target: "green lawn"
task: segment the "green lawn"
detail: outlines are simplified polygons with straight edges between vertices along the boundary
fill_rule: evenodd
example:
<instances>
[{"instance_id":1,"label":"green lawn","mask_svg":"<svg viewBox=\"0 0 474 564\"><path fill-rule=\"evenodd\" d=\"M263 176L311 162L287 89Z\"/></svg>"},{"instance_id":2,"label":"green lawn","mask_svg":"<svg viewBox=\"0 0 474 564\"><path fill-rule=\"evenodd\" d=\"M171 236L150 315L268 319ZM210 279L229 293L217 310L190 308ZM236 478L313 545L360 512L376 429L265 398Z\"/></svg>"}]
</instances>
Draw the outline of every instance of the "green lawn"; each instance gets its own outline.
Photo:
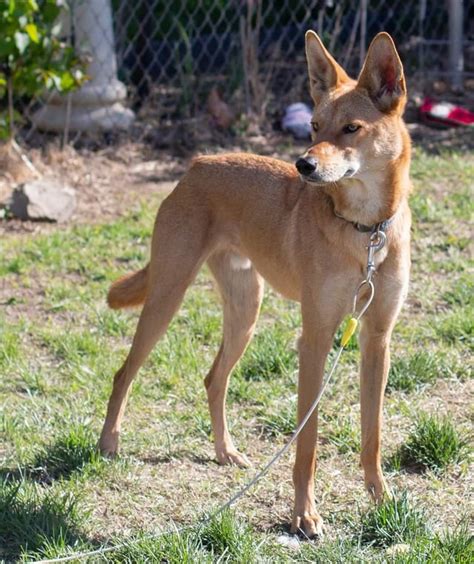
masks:
<instances>
[{"instance_id":1,"label":"green lawn","mask_svg":"<svg viewBox=\"0 0 474 564\"><path fill-rule=\"evenodd\" d=\"M469 440L471 425L474 304L469 222L473 219L472 188L474 157L463 154L429 155L416 151L413 166L413 266L411 290L393 338L393 363L386 397L384 455L387 478L395 496L379 508L372 507L365 493L359 461L357 345L346 353L320 408L320 463L315 494L326 525L326 537L318 544L304 542L294 549L276 541L286 530L292 503L291 471L293 450L232 511L204 524L201 519L229 498L281 446L295 425L296 367L295 343L301 322L298 307L267 290L257 335L232 379L229 396L229 418L236 444L252 459L254 470L218 466L214 460L203 380L220 342L221 309L207 269L201 273L174 321L135 382L124 423L121 457L109 462L94 451L114 373L123 360L133 335L138 312L111 312L105 305L106 288L117 276L145 265L158 196L112 224L66 227L40 235L8 235L0 243L0 452L2 460L0 494L0 558L9 561L49 558L117 543L125 546L92 560L96 562L387 562L468 562L473 560L473 546L466 529L472 473ZM164 530L173 532L155 540L149 535ZM195 524L196 528L177 533L177 526Z\"/></svg>"}]
</instances>

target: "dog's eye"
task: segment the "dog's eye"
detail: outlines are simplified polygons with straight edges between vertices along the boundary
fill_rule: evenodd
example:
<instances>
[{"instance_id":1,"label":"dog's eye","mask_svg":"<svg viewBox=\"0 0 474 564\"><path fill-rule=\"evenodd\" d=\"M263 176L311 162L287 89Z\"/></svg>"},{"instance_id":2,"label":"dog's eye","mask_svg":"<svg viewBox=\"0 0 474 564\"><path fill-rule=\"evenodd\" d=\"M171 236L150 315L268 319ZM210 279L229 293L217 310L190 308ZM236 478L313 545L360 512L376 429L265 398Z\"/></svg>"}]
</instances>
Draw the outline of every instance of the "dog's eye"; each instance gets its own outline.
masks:
<instances>
[{"instance_id":1,"label":"dog's eye","mask_svg":"<svg viewBox=\"0 0 474 564\"><path fill-rule=\"evenodd\" d=\"M354 133L358 130L359 130L361 126L353 123L349 124L347 124L343 129L343 133L348 134Z\"/></svg>"},{"instance_id":2,"label":"dog's eye","mask_svg":"<svg viewBox=\"0 0 474 564\"><path fill-rule=\"evenodd\" d=\"M319 127L319 126L317 122L311 122L311 124L312 128L315 133L318 131Z\"/></svg>"}]
</instances>

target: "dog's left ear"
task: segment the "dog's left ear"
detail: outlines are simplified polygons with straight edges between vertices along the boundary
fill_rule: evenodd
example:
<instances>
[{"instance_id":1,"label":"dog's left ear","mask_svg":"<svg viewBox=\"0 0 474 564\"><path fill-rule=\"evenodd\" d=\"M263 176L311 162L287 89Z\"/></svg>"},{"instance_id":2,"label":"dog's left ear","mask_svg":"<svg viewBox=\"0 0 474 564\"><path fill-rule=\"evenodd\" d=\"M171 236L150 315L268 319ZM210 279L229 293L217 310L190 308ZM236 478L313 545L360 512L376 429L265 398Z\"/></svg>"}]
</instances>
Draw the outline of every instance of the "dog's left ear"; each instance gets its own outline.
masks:
<instances>
[{"instance_id":1,"label":"dog's left ear","mask_svg":"<svg viewBox=\"0 0 474 564\"><path fill-rule=\"evenodd\" d=\"M389 34L385 32L381 32L374 38L369 47L363 67L358 79L357 87L367 91L374 104L380 111L388 113L396 112L402 114L406 100L406 87L402 64L393 41Z\"/></svg>"}]
</instances>

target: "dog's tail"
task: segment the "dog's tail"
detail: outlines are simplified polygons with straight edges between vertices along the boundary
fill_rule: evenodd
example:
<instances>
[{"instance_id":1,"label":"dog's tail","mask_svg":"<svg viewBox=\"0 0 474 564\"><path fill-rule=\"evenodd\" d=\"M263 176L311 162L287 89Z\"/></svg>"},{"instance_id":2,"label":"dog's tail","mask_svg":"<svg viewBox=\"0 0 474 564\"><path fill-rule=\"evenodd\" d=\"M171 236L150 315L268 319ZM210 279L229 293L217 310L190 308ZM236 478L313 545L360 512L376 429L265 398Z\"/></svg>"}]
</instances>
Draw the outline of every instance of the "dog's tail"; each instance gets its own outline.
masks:
<instances>
[{"instance_id":1,"label":"dog's tail","mask_svg":"<svg viewBox=\"0 0 474 564\"><path fill-rule=\"evenodd\" d=\"M133 273L124 276L115 281L110 288L108 293L107 300L109 307L113 309L119 309L127 307L132 307L140 305L145 301L147 289L149 264L146 267Z\"/></svg>"}]
</instances>

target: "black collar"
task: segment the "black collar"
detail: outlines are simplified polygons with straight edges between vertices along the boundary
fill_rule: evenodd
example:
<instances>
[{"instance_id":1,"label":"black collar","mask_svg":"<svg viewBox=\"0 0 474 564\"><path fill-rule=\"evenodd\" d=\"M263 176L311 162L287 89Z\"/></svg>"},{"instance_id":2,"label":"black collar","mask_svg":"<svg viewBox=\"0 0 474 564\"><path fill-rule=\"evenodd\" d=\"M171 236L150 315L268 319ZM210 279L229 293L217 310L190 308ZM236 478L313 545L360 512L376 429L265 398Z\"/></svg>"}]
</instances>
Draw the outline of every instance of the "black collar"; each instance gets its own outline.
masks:
<instances>
[{"instance_id":1,"label":"black collar","mask_svg":"<svg viewBox=\"0 0 474 564\"><path fill-rule=\"evenodd\" d=\"M340 216L334 209L334 214L339 218L351 224L358 231L362 233L374 233L377 231L381 231L385 232L390 225L393 221L396 214L387 219L383 221L369 226L362 224L358 222L353 222L344 218L341 214Z\"/></svg>"}]
</instances>

